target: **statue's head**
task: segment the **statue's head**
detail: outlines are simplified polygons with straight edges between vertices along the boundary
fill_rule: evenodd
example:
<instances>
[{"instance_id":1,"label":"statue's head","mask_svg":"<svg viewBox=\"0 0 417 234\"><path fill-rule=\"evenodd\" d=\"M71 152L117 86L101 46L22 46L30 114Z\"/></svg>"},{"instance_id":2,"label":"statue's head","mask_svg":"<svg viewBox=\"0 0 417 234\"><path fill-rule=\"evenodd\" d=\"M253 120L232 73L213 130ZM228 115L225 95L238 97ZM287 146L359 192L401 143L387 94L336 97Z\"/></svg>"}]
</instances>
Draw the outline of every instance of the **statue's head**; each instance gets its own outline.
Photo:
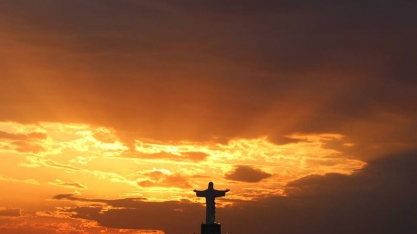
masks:
<instances>
[{"instance_id":1,"label":"statue's head","mask_svg":"<svg viewBox=\"0 0 417 234\"><path fill-rule=\"evenodd\" d=\"M209 182L208 187L209 189L213 189L214 187L214 186L213 182Z\"/></svg>"}]
</instances>

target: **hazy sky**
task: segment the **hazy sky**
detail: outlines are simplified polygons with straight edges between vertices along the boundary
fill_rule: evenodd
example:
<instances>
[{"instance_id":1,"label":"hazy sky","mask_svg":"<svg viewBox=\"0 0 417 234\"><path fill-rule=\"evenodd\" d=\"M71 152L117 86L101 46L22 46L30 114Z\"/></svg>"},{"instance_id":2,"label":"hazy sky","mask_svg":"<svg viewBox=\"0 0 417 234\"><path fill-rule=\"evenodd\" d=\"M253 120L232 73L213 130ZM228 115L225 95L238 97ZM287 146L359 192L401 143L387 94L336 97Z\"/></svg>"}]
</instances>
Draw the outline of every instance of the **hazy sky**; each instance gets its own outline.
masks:
<instances>
[{"instance_id":1,"label":"hazy sky","mask_svg":"<svg viewBox=\"0 0 417 234\"><path fill-rule=\"evenodd\" d=\"M195 197L194 189L204 190L211 180L217 189L230 189L226 196L217 200L217 222L222 223L222 232L232 234L285 233L290 234L320 233L324 234L417 233L417 190L415 184L417 177L417 2L386 0L338 1L274 0L41 0L2 0L0 8L0 233L103 233L184 234L199 233L200 225L205 219L204 199Z\"/></svg>"}]
</instances>

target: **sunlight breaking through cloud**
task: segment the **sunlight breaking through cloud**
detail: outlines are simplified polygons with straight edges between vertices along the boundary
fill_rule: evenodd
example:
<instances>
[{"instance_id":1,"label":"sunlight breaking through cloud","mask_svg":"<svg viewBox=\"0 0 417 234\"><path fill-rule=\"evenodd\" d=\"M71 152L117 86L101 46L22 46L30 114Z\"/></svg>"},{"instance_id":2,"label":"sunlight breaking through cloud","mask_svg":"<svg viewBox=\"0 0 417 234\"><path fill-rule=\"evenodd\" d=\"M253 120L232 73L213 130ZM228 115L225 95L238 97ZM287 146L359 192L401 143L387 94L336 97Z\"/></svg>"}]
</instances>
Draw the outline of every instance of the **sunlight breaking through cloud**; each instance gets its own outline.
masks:
<instances>
[{"instance_id":1,"label":"sunlight breaking through cloud","mask_svg":"<svg viewBox=\"0 0 417 234\"><path fill-rule=\"evenodd\" d=\"M164 142L153 140L137 139L134 150L129 149L119 138L117 132L108 128L74 124L40 123L36 125L26 125L3 122L0 126L3 135L27 139L35 133L43 134L41 138L31 137L31 142L45 148L41 153L23 152L12 148L2 149L25 156L16 166L28 168L37 173L30 175L34 178L23 180L6 179L10 181L32 183L45 180L47 176L55 176L55 182L47 181L48 184L70 189L82 189L85 194L95 195L106 193L111 196L122 196L128 194L139 194L151 200L187 199L196 200L189 191L193 188L206 186L207 181L213 180L221 186L227 186L236 191L229 199L254 199L261 194L281 194L282 188L287 183L305 176L316 174L336 173L349 174L365 165L362 161L351 159L335 150L322 147L328 142L344 140L341 134L293 134L285 137L296 141L282 145L270 143L267 137L252 139L233 139L226 143L181 141L177 142ZM243 192L255 183L258 192L248 194ZM111 192L101 186L110 181ZM164 191L170 188L177 188L168 194Z\"/></svg>"}]
</instances>

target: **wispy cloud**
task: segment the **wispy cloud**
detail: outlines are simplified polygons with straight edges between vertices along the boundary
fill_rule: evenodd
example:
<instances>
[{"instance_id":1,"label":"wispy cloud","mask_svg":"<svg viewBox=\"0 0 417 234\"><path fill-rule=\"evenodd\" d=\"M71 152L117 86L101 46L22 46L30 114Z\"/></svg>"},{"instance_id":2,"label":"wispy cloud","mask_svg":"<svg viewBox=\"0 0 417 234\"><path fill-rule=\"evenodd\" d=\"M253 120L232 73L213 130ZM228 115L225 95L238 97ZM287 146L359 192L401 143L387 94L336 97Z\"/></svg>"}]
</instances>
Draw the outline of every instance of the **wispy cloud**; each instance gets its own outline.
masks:
<instances>
[{"instance_id":1,"label":"wispy cloud","mask_svg":"<svg viewBox=\"0 0 417 234\"><path fill-rule=\"evenodd\" d=\"M36 185L40 185L41 184L37 181L33 179L19 179L8 177L5 176L0 174L0 181L3 181L17 183L23 183Z\"/></svg>"},{"instance_id":2,"label":"wispy cloud","mask_svg":"<svg viewBox=\"0 0 417 234\"><path fill-rule=\"evenodd\" d=\"M82 189L86 189L88 188L84 185L77 182L68 182L58 179L56 179L56 181L47 183L49 184L57 186L69 188Z\"/></svg>"},{"instance_id":3,"label":"wispy cloud","mask_svg":"<svg viewBox=\"0 0 417 234\"><path fill-rule=\"evenodd\" d=\"M72 171L79 171L82 169L74 167L68 164L62 164L54 161L50 159L41 157L33 156L28 156L24 158L28 161L27 162L23 162L19 164L20 166L29 167L38 167L43 166L58 169L64 169Z\"/></svg>"}]
</instances>

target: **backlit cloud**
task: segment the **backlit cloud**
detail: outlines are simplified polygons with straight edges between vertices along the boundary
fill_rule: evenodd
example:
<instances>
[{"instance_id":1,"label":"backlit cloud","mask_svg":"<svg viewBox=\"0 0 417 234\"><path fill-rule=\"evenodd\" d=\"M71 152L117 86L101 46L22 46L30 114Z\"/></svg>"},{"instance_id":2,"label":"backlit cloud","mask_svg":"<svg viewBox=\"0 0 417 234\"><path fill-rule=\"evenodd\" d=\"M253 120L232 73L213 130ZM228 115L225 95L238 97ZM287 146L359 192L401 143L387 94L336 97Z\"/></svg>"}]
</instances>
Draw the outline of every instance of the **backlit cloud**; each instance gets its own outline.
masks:
<instances>
[{"instance_id":1,"label":"backlit cloud","mask_svg":"<svg viewBox=\"0 0 417 234\"><path fill-rule=\"evenodd\" d=\"M413 218L416 212L414 201L417 191L414 187L413 179L408 175L415 173L413 166L416 158L415 153L411 152L403 155L392 156L372 161L363 169L352 175L333 174L308 176L290 183L285 188L287 196L262 196L256 201L244 201L240 200L229 206L218 207L217 214L224 224L222 228L227 232L234 233L278 232L284 230L290 233L301 234L313 230L318 233L332 234L337 232L348 233L354 230L361 234L368 233L369 229L388 234L395 229L407 233L415 229ZM74 208L67 208L73 216L96 221L102 225L111 227L126 228L146 227L152 229L162 228L168 233L174 233L180 230L199 230L198 220L204 219L204 208L200 204L191 202L151 202L143 200L127 199L120 200L88 199L71 195L57 195L58 198L89 203L100 201L115 208L81 206ZM226 197L215 201L220 204L228 201L227 197L233 193L232 189ZM300 218L298 225L294 225L289 221ZM238 224L243 222L252 222L246 227ZM170 223L167 219L175 220L174 225ZM392 222L381 222L387 218ZM147 216L141 216L146 209ZM362 209L352 209L358 205ZM167 214L159 219L160 214ZM139 220L135 217L144 217ZM368 217L374 217L370 221ZM114 209L118 207L124 209Z\"/></svg>"},{"instance_id":2,"label":"backlit cloud","mask_svg":"<svg viewBox=\"0 0 417 234\"><path fill-rule=\"evenodd\" d=\"M0 149L7 150L11 150L16 151L22 153L38 153L46 150L39 141L45 140L48 136L45 134L40 132L20 133L11 133L3 131L0 131L0 139L2 140L0 144Z\"/></svg>"},{"instance_id":3,"label":"backlit cloud","mask_svg":"<svg viewBox=\"0 0 417 234\"><path fill-rule=\"evenodd\" d=\"M126 154L127 157L134 157L146 159L161 159L177 161L196 161L196 162L205 160L208 155L208 154L200 152L182 152L178 155L172 153L161 151L163 152L153 153L137 153L132 155L131 153Z\"/></svg>"},{"instance_id":4,"label":"backlit cloud","mask_svg":"<svg viewBox=\"0 0 417 234\"><path fill-rule=\"evenodd\" d=\"M69 188L81 189L85 189L87 188L86 186L81 184L77 182L66 182L59 179L55 179L57 180L53 182L49 182L49 184L53 185L58 186Z\"/></svg>"},{"instance_id":5,"label":"backlit cloud","mask_svg":"<svg viewBox=\"0 0 417 234\"><path fill-rule=\"evenodd\" d=\"M410 180L416 175L408 166L416 163L403 153L417 150L417 108L417 56L416 1L347 1L201 0L185 0L53 1L14 0L2 1L0 11L0 208L21 210L21 216L0 216L0 233L94 233L144 232L189 233L197 232L204 217L204 199L197 198L192 190L206 188L209 181L213 181L217 189L230 189L230 193L216 201L219 206L218 218L227 233L253 233L416 233L417 227L413 223L416 196ZM190 230L190 222L197 225Z\"/></svg>"},{"instance_id":6,"label":"backlit cloud","mask_svg":"<svg viewBox=\"0 0 417 234\"><path fill-rule=\"evenodd\" d=\"M264 179L271 177L272 175L265 172L259 169L254 168L250 166L240 165L235 167L232 171L226 174L225 177L226 179L231 180L239 181L252 183L259 182Z\"/></svg>"},{"instance_id":7,"label":"backlit cloud","mask_svg":"<svg viewBox=\"0 0 417 234\"><path fill-rule=\"evenodd\" d=\"M143 174L143 175L149 178L148 180L143 180L138 182L138 186L139 185L143 187L175 187L187 189L187 188L191 188L191 186L188 182L186 178L178 174L165 174L164 172L160 171L154 171Z\"/></svg>"}]
</instances>

